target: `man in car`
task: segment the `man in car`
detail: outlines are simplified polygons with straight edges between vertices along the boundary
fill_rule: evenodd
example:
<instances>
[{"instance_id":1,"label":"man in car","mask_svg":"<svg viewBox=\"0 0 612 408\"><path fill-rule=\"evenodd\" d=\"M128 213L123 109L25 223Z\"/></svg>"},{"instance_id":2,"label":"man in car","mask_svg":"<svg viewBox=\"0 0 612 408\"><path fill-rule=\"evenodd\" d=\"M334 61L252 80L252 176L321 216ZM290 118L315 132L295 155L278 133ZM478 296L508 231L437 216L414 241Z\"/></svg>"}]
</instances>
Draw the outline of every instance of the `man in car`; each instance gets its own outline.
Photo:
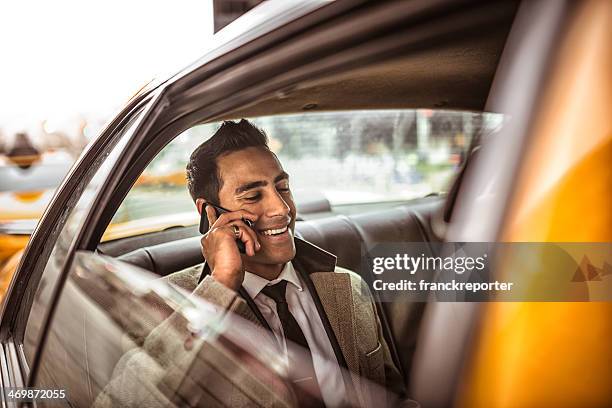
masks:
<instances>
[{"instance_id":1,"label":"man in car","mask_svg":"<svg viewBox=\"0 0 612 408\"><path fill-rule=\"evenodd\" d=\"M246 120L224 122L214 135L194 151L187 167L188 188L200 214L207 217L210 228L200 241L206 264L169 275L168 280L206 301L256 324L272 333L280 353L284 355L290 367L289 379L297 385L299 404L305 406L385 406L373 384L379 384L399 395L405 394L403 381L391 358L388 346L382 334L373 299L363 280L353 272L337 267L335 256L295 236L296 208L291 192L288 175L283 169L276 155L269 149L265 133ZM167 327L155 329L145 342L144 348L167 369L185 349L190 349L194 346L188 341L169 344ZM252 397L244 394L266 392L233 386L223 396L223 405L236 406L248 405ZM240 252L236 241L244 243L244 253ZM224 214L214 207L228 210ZM185 387L175 384L168 388Z\"/></svg>"}]
</instances>

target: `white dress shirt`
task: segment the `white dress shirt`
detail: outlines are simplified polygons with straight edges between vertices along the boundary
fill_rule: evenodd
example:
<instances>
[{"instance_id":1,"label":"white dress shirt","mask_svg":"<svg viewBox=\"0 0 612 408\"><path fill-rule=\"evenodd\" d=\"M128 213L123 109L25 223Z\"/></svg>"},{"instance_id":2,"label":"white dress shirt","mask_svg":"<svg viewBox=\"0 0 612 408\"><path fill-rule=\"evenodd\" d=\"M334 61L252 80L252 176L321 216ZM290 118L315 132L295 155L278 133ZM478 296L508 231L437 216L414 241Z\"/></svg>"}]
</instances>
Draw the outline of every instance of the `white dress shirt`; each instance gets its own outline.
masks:
<instances>
[{"instance_id":1,"label":"white dress shirt","mask_svg":"<svg viewBox=\"0 0 612 408\"><path fill-rule=\"evenodd\" d=\"M281 322L278 316L275 301L261 292L264 287L273 285L283 280L287 280L286 297L288 307L304 334L312 355L313 365L324 402L329 407L339 406L345 404L345 388L340 367L310 292L294 268L291 262L287 262L277 279L270 281L247 271L242 285L259 309L269 325L282 348L287 356L287 346Z\"/></svg>"}]
</instances>

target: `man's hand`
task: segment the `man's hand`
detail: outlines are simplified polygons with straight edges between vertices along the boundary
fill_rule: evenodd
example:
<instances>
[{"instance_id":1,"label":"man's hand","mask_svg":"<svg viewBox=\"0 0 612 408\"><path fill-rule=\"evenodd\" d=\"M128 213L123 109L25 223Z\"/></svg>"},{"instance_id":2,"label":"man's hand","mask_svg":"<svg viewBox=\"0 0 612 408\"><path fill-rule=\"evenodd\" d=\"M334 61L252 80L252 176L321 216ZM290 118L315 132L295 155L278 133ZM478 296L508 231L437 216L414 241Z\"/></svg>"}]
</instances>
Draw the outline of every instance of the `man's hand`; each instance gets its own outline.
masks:
<instances>
[{"instance_id":1,"label":"man's hand","mask_svg":"<svg viewBox=\"0 0 612 408\"><path fill-rule=\"evenodd\" d=\"M202 252L211 269L213 278L236 292L242 284L244 277L241 255L236 244L235 225L238 229L239 238L245 245L246 256L253 256L261 247L258 241L256 232L245 224L243 219L247 219L255 223L258 217L254 214L244 210L235 211L221 214L218 218L213 207L204 204L210 227L209 231L201 238Z\"/></svg>"}]
</instances>

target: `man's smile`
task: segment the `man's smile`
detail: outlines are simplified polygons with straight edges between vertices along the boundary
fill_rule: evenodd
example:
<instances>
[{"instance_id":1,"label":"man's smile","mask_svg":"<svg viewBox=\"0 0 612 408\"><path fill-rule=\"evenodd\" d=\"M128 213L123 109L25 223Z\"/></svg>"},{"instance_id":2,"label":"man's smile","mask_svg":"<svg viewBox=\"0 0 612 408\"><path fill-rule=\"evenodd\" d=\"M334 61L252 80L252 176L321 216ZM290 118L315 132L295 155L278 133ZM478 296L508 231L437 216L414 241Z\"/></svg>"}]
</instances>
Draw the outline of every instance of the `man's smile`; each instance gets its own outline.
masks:
<instances>
[{"instance_id":1,"label":"man's smile","mask_svg":"<svg viewBox=\"0 0 612 408\"><path fill-rule=\"evenodd\" d=\"M283 244L287 241L290 241L291 236L290 231L289 224L290 226L290 219L285 222L274 225L266 226L269 228L256 229L257 233L261 240L265 242L272 243L277 244L275 243Z\"/></svg>"},{"instance_id":2,"label":"man's smile","mask_svg":"<svg viewBox=\"0 0 612 408\"><path fill-rule=\"evenodd\" d=\"M269 236L278 235L283 233L287 231L288 227L289 226L285 226L280 228L275 229L271 229L259 230L258 232L261 234Z\"/></svg>"}]
</instances>

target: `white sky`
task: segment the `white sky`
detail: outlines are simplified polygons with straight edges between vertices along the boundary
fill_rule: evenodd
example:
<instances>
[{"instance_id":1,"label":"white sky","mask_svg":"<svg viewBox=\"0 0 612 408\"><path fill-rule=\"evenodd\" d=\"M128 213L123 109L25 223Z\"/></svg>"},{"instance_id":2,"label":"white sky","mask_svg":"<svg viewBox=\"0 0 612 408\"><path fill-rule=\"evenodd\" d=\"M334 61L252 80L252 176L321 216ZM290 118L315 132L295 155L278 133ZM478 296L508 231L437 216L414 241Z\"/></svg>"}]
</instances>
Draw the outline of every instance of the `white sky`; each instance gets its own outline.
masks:
<instances>
[{"instance_id":1,"label":"white sky","mask_svg":"<svg viewBox=\"0 0 612 408\"><path fill-rule=\"evenodd\" d=\"M0 129L6 133L12 128L31 126L27 122L49 119L60 121L82 114L100 116L105 119L123 105L135 91L159 73L174 73L197 59L210 43L213 31L212 16L212 0L179 0L175 1L115 0L92 1L64 0L13 0L0 2Z\"/></svg>"}]
</instances>

